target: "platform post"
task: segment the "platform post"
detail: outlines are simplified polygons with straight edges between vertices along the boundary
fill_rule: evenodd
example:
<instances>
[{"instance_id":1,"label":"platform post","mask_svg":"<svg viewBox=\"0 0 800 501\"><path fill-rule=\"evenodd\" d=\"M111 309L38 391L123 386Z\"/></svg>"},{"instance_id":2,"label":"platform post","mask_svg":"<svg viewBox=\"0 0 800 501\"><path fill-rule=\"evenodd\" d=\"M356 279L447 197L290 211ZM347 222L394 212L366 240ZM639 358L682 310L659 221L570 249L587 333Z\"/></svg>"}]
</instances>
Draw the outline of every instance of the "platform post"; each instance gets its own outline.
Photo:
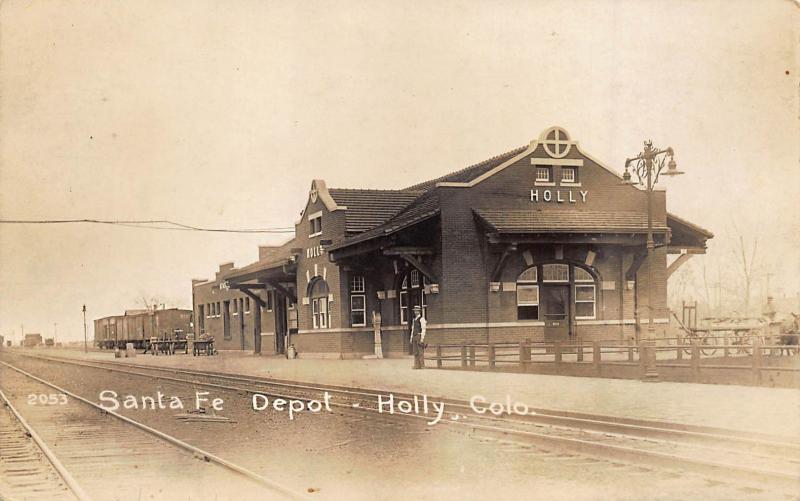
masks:
<instances>
[{"instance_id":1,"label":"platform post","mask_svg":"<svg viewBox=\"0 0 800 501\"><path fill-rule=\"evenodd\" d=\"M697 339L692 339L691 344L691 371L692 377L694 382L700 382L700 353L699 344Z\"/></svg>"},{"instance_id":2,"label":"platform post","mask_svg":"<svg viewBox=\"0 0 800 501\"><path fill-rule=\"evenodd\" d=\"M599 341L592 341L592 348L593 354L592 361L594 368L596 377L601 375L601 347Z\"/></svg>"},{"instance_id":3,"label":"platform post","mask_svg":"<svg viewBox=\"0 0 800 501\"><path fill-rule=\"evenodd\" d=\"M752 360L753 376L753 380L754 384L761 384L761 371L763 364L762 341L757 337L753 342L752 350L753 350Z\"/></svg>"},{"instance_id":4,"label":"platform post","mask_svg":"<svg viewBox=\"0 0 800 501\"><path fill-rule=\"evenodd\" d=\"M530 345L528 340L525 340L520 343L519 349L520 351L519 357L521 366L522 366L523 370L527 370L530 363L531 359Z\"/></svg>"},{"instance_id":5,"label":"platform post","mask_svg":"<svg viewBox=\"0 0 800 501\"><path fill-rule=\"evenodd\" d=\"M724 358L728 359L729 355L729 344L730 340L728 331L724 331L723 335L724 351Z\"/></svg>"},{"instance_id":6,"label":"platform post","mask_svg":"<svg viewBox=\"0 0 800 501\"><path fill-rule=\"evenodd\" d=\"M639 359L642 370L642 381L654 382L658 380L659 377L656 366L656 358L657 354L655 341L646 340L648 341L641 341L639 345Z\"/></svg>"},{"instance_id":7,"label":"platform post","mask_svg":"<svg viewBox=\"0 0 800 501\"><path fill-rule=\"evenodd\" d=\"M556 341L554 344L554 363L556 374L559 374L560 372L562 360L562 347L560 342Z\"/></svg>"},{"instance_id":8,"label":"platform post","mask_svg":"<svg viewBox=\"0 0 800 501\"><path fill-rule=\"evenodd\" d=\"M461 367L467 367L467 348L466 344L462 344L461 347Z\"/></svg>"}]
</instances>

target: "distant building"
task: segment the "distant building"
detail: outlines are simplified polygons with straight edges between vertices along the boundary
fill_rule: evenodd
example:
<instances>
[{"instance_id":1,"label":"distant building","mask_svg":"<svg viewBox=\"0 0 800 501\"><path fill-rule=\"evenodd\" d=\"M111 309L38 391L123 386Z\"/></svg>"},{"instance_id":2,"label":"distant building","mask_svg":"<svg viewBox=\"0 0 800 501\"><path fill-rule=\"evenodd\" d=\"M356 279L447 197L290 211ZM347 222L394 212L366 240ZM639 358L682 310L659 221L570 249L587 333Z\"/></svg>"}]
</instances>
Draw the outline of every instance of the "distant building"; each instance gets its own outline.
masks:
<instances>
[{"instance_id":1,"label":"distant building","mask_svg":"<svg viewBox=\"0 0 800 501\"><path fill-rule=\"evenodd\" d=\"M43 339L41 334L37 333L28 333L30 334L25 334L23 342L23 347L29 348L41 346L44 344Z\"/></svg>"}]
</instances>

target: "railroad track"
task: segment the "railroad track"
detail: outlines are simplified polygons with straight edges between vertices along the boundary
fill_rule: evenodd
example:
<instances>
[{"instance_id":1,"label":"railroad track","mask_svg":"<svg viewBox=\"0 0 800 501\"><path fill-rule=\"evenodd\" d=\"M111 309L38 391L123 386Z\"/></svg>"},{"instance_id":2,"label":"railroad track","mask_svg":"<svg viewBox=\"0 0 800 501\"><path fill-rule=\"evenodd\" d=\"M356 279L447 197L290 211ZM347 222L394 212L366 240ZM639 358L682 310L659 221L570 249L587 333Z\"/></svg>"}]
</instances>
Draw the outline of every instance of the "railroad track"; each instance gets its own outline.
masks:
<instances>
[{"instance_id":1,"label":"railroad track","mask_svg":"<svg viewBox=\"0 0 800 501\"><path fill-rule=\"evenodd\" d=\"M526 415L487 416L475 413L467 401L427 396L431 400L445 403L448 416L442 422L483 437L529 444L566 453L612 461L692 472L718 480L764 486L796 493L800 487L800 444L782 437L718 428L534 408ZM26 355L25 357L118 372L135 376L219 389L293 399L317 400L325 391L336 397L336 406L340 411L377 414L386 419L408 418L427 421L431 417L412 414L388 414L378 412L378 396L386 397L390 392L360 388L356 389L341 386L303 383L283 380L107 361L89 361L52 357ZM391 392L397 400L413 401L414 394Z\"/></svg>"},{"instance_id":2,"label":"railroad track","mask_svg":"<svg viewBox=\"0 0 800 501\"><path fill-rule=\"evenodd\" d=\"M0 400L2 404L0 410L0 499L16 500L39 498L61 501L86 500L86 496L58 459L30 426L13 405L1 389Z\"/></svg>"},{"instance_id":3,"label":"railroad track","mask_svg":"<svg viewBox=\"0 0 800 501\"><path fill-rule=\"evenodd\" d=\"M0 455L5 462L6 452L19 454L21 463L29 466L19 468L15 477L16 487L5 495L0 489L0 498L19 499L80 499L185 499L189 500L306 499L305 494L284 486L212 454L122 415L105 409L93 402L10 364L0 361L4 400L10 412L18 416L18 422L39 445L69 488L65 488L42 463L32 464L25 453L31 448L18 440Z\"/></svg>"}]
</instances>

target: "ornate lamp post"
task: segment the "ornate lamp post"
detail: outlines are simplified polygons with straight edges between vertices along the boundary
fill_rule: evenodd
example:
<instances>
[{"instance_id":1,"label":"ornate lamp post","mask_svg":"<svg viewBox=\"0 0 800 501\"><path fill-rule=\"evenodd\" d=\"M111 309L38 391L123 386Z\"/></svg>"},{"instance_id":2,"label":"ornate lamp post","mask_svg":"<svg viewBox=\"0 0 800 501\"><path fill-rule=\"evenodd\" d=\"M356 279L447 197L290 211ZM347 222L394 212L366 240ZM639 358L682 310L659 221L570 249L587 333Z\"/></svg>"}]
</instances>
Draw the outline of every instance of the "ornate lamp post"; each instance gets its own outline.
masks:
<instances>
[{"instance_id":1,"label":"ornate lamp post","mask_svg":"<svg viewBox=\"0 0 800 501\"><path fill-rule=\"evenodd\" d=\"M655 330L653 309L653 253L655 249L655 244L653 234L653 190L661 175L672 176L684 173L677 170L673 149L669 147L662 149L655 147L650 139L644 143L644 150L635 157L626 160L623 177L624 183L640 185L646 190L647 198L647 237L646 244L648 265L647 269L648 283L648 324L646 342L640 344L640 357L644 356L644 381L657 381L655 341ZM631 169L636 176L637 180L632 182Z\"/></svg>"},{"instance_id":2,"label":"ornate lamp post","mask_svg":"<svg viewBox=\"0 0 800 501\"><path fill-rule=\"evenodd\" d=\"M646 243L648 266L648 322L647 341L654 341L655 335L653 312L652 256L655 248L653 233L653 222L652 193L661 175L668 176L676 176L684 173L677 170L677 165L674 159L674 150L670 147L662 149L655 147L650 139L644 142L644 150L634 157L626 160L623 181L628 184L640 185L646 190L647 198L647 238ZM631 170L637 177L636 181L632 181Z\"/></svg>"}]
</instances>

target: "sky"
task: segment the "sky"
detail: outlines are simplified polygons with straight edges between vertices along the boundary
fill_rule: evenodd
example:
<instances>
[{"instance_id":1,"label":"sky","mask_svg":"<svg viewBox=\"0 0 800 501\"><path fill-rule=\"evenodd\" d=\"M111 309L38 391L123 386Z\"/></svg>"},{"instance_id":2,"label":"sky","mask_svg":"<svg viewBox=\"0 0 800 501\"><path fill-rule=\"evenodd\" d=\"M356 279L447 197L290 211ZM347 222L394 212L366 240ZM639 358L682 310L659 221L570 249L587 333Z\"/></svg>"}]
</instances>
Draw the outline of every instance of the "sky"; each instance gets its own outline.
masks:
<instances>
[{"instance_id":1,"label":"sky","mask_svg":"<svg viewBox=\"0 0 800 501\"><path fill-rule=\"evenodd\" d=\"M303 208L312 179L323 178L329 187L400 188L438 176L528 143L548 126L562 125L587 151L617 170L651 138L657 146L673 146L678 164L687 174L665 182L669 210L715 232L708 255L689 261L696 280L702 263L719 270L733 291L739 286L732 251L739 235L758 246L759 278L771 271L771 294L797 294L800 283L798 246L800 192L798 98L799 4L789 1L546 1L294 2L181 0L162 2L4 0L0 6L0 211L1 219L166 219L213 228L291 227ZM83 338L81 306L86 304L91 338L91 319L142 306L145 297L175 306L191 307L191 278L211 278L220 263L232 261L238 266L257 260L257 245L281 243L292 235L160 231L105 225L0 225L0 335L20 337L20 329L66 340Z\"/></svg>"}]
</instances>

